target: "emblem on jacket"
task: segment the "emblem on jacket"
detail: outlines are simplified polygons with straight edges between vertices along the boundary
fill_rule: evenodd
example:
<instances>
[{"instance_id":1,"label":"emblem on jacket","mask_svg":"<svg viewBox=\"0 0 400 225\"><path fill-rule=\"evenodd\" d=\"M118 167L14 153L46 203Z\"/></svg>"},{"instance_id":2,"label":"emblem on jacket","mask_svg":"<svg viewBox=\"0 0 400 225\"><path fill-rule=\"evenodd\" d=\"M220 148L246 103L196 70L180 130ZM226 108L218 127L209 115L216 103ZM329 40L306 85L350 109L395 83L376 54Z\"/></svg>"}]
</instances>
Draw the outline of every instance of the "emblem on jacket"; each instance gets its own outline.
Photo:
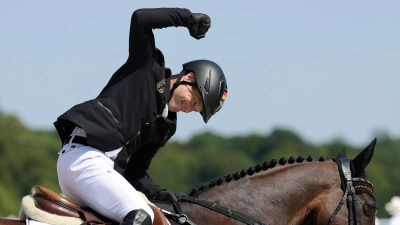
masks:
<instances>
[{"instance_id":1,"label":"emblem on jacket","mask_svg":"<svg viewBox=\"0 0 400 225\"><path fill-rule=\"evenodd\" d=\"M165 79L162 80L156 84L156 90L160 93L164 93Z\"/></svg>"}]
</instances>

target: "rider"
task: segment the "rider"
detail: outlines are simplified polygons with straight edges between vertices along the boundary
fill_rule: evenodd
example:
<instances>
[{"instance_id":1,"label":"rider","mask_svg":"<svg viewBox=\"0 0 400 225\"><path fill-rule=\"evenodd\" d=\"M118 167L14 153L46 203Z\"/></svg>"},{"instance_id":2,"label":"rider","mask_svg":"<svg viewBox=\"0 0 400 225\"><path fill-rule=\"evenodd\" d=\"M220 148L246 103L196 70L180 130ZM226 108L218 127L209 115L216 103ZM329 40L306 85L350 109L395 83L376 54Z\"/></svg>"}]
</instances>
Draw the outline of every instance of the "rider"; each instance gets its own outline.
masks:
<instances>
[{"instance_id":1,"label":"rider","mask_svg":"<svg viewBox=\"0 0 400 225\"><path fill-rule=\"evenodd\" d=\"M170 70L164 66L164 57L160 50L156 48L152 29L178 26L188 28L190 35L197 39L203 38L210 27L211 21L208 15L200 13L192 13L188 9L176 8L159 8L155 9L140 9L132 13L129 42L129 56L126 63L115 72L108 83L96 98L74 106L59 117L54 124L64 145L59 153L57 168L60 187L64 195L77 204L90 207L99 213L121 224L149 225L155 219L151 209L135 190L143 192L149 199L172 202L177 200L174 192L163 189L152 181L146 171L159 148L164 146L176 130L177 112L182 111L188 113L194 111L200 112L205 123L223 106L227 93L227 83L222 70L216 63L208 60L195 60L183 64L183 70L178 74L172 75Z\"/></svg>"}]
</instances>

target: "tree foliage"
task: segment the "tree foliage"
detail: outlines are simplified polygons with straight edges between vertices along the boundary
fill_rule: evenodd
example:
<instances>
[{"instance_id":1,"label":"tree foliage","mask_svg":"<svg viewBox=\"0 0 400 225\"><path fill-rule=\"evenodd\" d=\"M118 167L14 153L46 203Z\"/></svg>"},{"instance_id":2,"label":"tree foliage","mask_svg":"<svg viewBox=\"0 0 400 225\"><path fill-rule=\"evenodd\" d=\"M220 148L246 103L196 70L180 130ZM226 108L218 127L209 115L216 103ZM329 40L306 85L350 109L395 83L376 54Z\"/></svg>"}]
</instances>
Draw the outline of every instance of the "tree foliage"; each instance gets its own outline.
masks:
<instances>
[{"instance_id":1,"label":"tree foliage","mask_svg":"<svg viewBox=\"0 0 400 225\"><path fill-rule=\"evenodd\" d=\"M333 158L341 149L346 148L349 158L355 157L368 143L363 146L351 146L341 139L335 139L327 143L318 145L306 142L297 134L289 130L281 129L275 129L271 133L263 134L250 134L242 136L223 137L210 132L194 135L187 143L170 142L158 152L152 163L149 172L153 180L164 188L179 192L188 193L193 188L198 188L201 184L216 178L237 172L263 162L284 157L311 156L316 157L323 156ZM60 143L56 131L36 131L28 129L14 115L8 115L0 113L0 217L11 214L17 215L19 211L22 197L29 194L32 186L36 184L44 186L60 193L56 171L56 164ZM398 160L400 156L400 139L391 138L386 134L380 134L374 156L370 164L367 168L367 175L375 186L375 193L379 204L378 217L388 217L383 205L394 195L400 195L400 190L397 185L400 181L400 177Z\"/></svg>"}]
</instances>

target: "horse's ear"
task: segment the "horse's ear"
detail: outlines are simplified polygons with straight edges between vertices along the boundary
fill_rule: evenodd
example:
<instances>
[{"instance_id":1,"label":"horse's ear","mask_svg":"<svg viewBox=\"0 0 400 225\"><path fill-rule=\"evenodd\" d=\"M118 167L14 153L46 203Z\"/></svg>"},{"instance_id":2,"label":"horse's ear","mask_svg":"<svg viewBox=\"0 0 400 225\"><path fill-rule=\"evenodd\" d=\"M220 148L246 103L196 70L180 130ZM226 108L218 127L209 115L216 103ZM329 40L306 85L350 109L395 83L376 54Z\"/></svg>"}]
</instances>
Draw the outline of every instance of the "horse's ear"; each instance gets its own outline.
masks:
<instances>
[{"instance_id":1,"label":"horse's ear","mask_svg":"<svg viewBox=\"0 0 400 225\"><path fill-rule=\"evenodd\" d=\"M344 147L336 156L336 158L347 158L346 151Z\"/></svg>"},{"instance_id":2,"label":"horse's ear","mask_svg":"<svg viewBox=\"0 0 400 225\"><path fill-rule=\"evenodd\" d=\"M373 154L377 139L375 138L366 148L353 159L353 162L355 169L356 174L360 174L364 172L365 169L371 160L373 155Z\"/></svg>"}]
</instances>

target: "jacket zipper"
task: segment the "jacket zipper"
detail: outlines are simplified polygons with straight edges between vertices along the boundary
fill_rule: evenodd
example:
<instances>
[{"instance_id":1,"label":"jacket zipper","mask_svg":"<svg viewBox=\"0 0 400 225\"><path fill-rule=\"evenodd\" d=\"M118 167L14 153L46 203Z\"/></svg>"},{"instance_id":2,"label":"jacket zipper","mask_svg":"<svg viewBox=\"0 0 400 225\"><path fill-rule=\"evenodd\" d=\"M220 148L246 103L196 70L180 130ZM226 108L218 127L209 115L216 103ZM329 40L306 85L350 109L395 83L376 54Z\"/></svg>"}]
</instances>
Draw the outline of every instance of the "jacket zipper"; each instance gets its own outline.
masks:
<instances>
[{"instance_id":1,"label":"jacket zipper","mask_svg":"<svg viewBox=\"0 0 400 225\"><path fill-rule=\"evenodd\" d=\"M122 126L122 124L114 115L110 109L105 106L99 101L97 101L98 104L110 114L115 122Z\"/></svg>"}]
</instances>

